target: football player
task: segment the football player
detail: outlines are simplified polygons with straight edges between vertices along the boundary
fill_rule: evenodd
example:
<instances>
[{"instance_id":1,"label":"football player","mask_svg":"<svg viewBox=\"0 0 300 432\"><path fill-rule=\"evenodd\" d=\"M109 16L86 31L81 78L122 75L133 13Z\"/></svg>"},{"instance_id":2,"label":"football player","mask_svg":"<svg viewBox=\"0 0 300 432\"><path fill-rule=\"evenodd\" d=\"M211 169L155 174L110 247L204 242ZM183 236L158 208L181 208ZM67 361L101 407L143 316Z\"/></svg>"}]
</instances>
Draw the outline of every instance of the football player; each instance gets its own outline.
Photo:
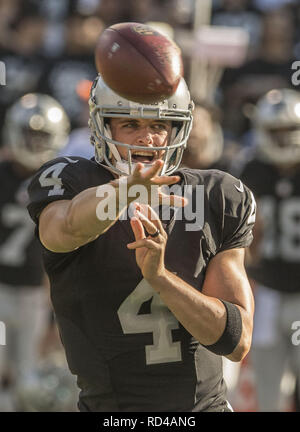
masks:
<instances>
[{"instance_id":1,"label":"football player","mask_svg":"<svg viewBox=\"0 0 300 432\"><path fill-rule=\"evenodd\" d=\"M89 100L91 136L95 147L95 159L87 160L79 157L59 158L45 164L33 178L29 187L30 202L28 209L38 228L38 235L43 248L44 263L51 282L51 296L70 370L77 376L80 389L79 410L87 411L231 411L226 399L226 391L222 373L222 354L235 362L241 360L249 350L252 332L253 298L244 267L244 250L251 242L256 205L248 188L235 178L222 172L178 169L191 127L193 106L187 86L182 79L174 95L167 100L151 105L135 104L113 92L98 75L94 82ZM142 191L155 193L157 206L142 198ZM178 190L168 197L165 185L176 185ZM181 193L188 185L191 191L188 204ZM193 203L195 222L183 210L184 204L190 211ZM103 216L108 208L116 210L114 215ZM200 223L198 217L204 210L204 220Z\"/></svg>"},{"instance_id":2,"label":"football player","mask_svg":"<svg viewBox=\"0 0 300 432\"><path fill-rule=\"evenodd\" d=\"M252 190L258 200L258 221L255 232L256 240L253 244L253 261L248 271L256 282L255 294L256 310L254 322L253 345L251 352L251 358L255 371L259 411L277 411L285 409L281 384L287 365L299 378L300 364L300 349L293 344L293 323L299 320L300 302L300 104L300 92L289 89L275 89L270 91L259 100L254 111L253 128L256 146L252 159L246 163L241 172L241 178Z\"/></svg>"},{"instance_id":3,"label":"football player","mask_svg":"<svg viewBox=\"0 0 300 432\"><path fill-rule=\"evenodd\" d=\"M2 381L9 377L11 384L11 391L3 393L1 404L2 409L14 409L11 405L11 392L15 393L15 385L21 386L32 375L37 357L37 351L41 333L43 332L48 308L47 293L43 287L44 273L41 257L41 248L34 235L34 225L31 220L26 209L28 197L27 190L29 178L42 164L56 156L59 150L65 145L69 129L69 121L61 105L48 95L31 93L25 95L18 100L8 109L4 122L3 136L6 158L0 164L1 191L0 206L0 320L4 323L6 345L0 345L0 376ZM11 408L4 405L4 393L7 401Z\"/></svg>"}]
</instances>

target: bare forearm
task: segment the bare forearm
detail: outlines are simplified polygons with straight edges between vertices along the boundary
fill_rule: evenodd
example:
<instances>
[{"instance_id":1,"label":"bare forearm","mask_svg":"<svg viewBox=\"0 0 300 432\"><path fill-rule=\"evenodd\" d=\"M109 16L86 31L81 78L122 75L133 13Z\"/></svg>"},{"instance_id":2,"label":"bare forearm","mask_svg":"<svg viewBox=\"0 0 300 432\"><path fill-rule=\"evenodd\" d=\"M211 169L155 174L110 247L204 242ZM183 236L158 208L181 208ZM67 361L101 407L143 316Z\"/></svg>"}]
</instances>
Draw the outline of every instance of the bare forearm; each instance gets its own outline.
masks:
<instances>
[{"instance_id":1,"label":"bare forearm","mask_svg":"<svg viewBox=\"0 0 300 432\"><path fill-rule=\"evenodd\" d=\"M119 198L119 188L108 185L102 185L104 186L90 188L75 196L70 203L67 214L66 223L70 232L77 237L93 238L105 232L115 223L132 199L128 199L122 202Z\"/></svg>"},{"instance_id":2,"label":"bare forearm","mask_svg":"<svg viewBox=\"0 0 300 432\"><path fill-rule=\"evenodd\" d=\"M198 291L178 277L172 273L166 271L163 276L149 282L157 293L158 292L162 300L182 325L203 345L212 345L220 338L225 328L226 322L226 311L224 306L221 301L216 298L205 295Z\"/></svg>"}]
</instances>

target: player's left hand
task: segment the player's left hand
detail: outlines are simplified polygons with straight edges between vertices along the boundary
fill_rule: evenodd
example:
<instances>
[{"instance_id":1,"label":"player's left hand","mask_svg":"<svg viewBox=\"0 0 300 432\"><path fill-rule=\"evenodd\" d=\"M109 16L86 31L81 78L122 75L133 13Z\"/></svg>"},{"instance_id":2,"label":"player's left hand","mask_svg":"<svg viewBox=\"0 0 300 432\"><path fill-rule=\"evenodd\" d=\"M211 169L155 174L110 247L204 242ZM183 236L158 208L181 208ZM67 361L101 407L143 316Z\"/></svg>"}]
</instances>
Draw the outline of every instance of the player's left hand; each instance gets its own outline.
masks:
<instances>
[{"instance_id":1,"label":"player's left hand","mask_svg":"<svg viewBox=\"0 0 300 432\"><path fill-rule=\"evenodd\" d=\"M137 264L140 268L144 278L150 282L156 278L162 276L165 271L164 260L165 250L167 239L167 235L157 214L149 205L140 204L136 204L135 216L130 221L135 238L135 242L127 244L128 249L135 249L136 253L136 260ZM153 234L156 235L159 230L159 234L153 237Z\"/></svg>"}]
</instances>

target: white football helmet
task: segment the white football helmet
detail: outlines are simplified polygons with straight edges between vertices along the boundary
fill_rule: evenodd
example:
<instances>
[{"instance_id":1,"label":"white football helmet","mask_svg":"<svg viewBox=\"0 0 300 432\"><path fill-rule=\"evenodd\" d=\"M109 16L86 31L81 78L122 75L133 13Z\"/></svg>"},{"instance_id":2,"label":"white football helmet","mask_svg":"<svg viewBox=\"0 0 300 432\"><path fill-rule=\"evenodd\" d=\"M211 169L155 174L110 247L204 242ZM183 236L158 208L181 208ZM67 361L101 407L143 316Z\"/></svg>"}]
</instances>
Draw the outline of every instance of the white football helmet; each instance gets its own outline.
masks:
<instances>
[{"instance_id":1,"label":"white football helmet","mask_svg":"<svg viewBox=\"0 0 300 432\"><path fill-rule=\"evenodd\" d=\"M119 175L128 175L132 173L135 165L132 160L132 151L141 150L149 151L149 147L128 145L128 144L116 141L112 138L109 125L107 119L112 118L132 118L169 120L173 122L172 135L168 146L164 147L155 147L156 151L164 151L162 158L164 162L160 175L168 175L175 171L179 165L188 139L192 124L192 112L193 106L187 86L183 78L181 80L175 94L166 100L149 105L136 103L122 97L117 94L107 86L99 74L95 80L92 87L89 101L90 113L89 125L91 130L91 141L95 148L95 158L98 163L106 165L110 170ZM128 160L123 160L120 155L117 149L116 145L128 148L127 149Z\"/></svg>"},{"instance_id":2,"label":"white football helmet","mask_svg":"<svg viewBox=\"0 0 300 432\"><path fill-rule=\"evenodd\" d=\"M7 145L15 160L30 169L36 169L49 160L53 159L66 144L70 128L69 119L62 106L53 98L45 94L33 93L28 93L16 101L7 111L4 123L3 134L4 145Z\"/></svg>"},{"instance_id":3,"label":"white football helmet","mask_svg":"<svg viewBox=\"0 0 300 432\"><path fill-rule=\"evenodd\" d=\"M254 123L254 128L255 140L259 154L263 159L274 164L283 165L292 164L300 162L300 92L289 89L273 89L261 98L257 104L253 119Z\"/></svg>"}]
</instances>

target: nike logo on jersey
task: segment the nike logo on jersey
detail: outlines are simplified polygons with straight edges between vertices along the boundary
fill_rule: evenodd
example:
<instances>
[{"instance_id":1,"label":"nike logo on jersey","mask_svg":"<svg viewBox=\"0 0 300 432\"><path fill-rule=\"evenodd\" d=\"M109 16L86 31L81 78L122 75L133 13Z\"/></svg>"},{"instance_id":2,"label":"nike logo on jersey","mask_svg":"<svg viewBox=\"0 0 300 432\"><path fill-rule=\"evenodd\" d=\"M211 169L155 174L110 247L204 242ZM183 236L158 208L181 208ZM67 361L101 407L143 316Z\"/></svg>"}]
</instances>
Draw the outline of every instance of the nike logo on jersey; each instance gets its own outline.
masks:
<instances>
[{"instance_id":1,"label":"nike logo on jersey","mask_svg":"<svg viewBox=\"0 0 300 432\"><path fill-rule=\"evenodd\" d=\"M237 190L242 193L244 192L244 186L242 182L241 183L241 180L239 185L234 185Z\"/></svg>"}]
</instances>

